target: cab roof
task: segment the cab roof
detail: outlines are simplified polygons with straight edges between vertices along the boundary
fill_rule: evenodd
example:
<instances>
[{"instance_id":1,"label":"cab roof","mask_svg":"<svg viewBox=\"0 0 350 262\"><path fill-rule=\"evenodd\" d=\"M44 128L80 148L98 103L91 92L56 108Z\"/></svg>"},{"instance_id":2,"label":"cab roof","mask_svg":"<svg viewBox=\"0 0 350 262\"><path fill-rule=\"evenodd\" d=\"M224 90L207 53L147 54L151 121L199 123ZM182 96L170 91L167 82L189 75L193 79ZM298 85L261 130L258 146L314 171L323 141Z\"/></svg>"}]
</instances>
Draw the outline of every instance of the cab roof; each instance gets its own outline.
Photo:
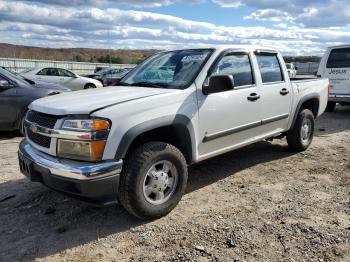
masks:
<instances>
[{"instance_id":1,"label":"cab roof","mask_svg":"<svg viewBox=\"0 0 350 262\"><path fill-rule=\"evenodd\" d=\"M210 46L192 47L177 49L173 50L175 51L180 50L187 50L206 49L214 49L217 51L223 51L229 49L233 49L233 50L250 52L257 51L265 52L278 53L278 51L270 48L258 46L248 45L220 45L216 46ZM171 50L166 50L169 51L173 51Z\"/></svg>"},{"instance_id":2,"label":"cab roof","mask_svg":"<svg viewBox=\"0 0 350 262\"><path fill-rule=\"evenodd\" d=\"M344 44L342 45L336 45L328 47L330 49L345 48L350 48L350 44Z\"/></svg>"}]
</instances>

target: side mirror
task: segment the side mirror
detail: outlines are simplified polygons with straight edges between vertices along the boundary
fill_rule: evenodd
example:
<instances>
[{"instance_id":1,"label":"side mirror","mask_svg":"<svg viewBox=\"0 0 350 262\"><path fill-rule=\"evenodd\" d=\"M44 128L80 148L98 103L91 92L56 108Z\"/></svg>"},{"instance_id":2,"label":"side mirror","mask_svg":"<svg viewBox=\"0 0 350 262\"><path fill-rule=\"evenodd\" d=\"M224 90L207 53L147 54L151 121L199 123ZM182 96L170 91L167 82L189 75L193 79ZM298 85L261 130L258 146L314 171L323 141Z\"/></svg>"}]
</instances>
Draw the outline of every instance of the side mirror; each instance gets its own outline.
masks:
<instances>
[{"instance_id":1,"label":"side mirror","mask_svg":"<svg viewBox=\"0 0 350 262\"><path fill-rule=\"evenodd\" d=\"M298 67L295 67L295 70L298 70Z\"/></svg>"},{"instance_id":2,"label":"side mirror","mask_svg":"<svg viewBox=\"0 0 350 262\"><path fill-rule=\"evenodd\" d=\"M0 81L0 88L1 90L5 90L13 87L13 85L8 81L3 79L1 80Z\"/></svg>"},{"instance_id":3,"label":"side mirror","mask_svg":"<svg viewBox=\"0 0 350 262\"><path fill-rule=\"evenodd\" d=\"M234 79L232 75L214 75L209 78L209 84L202 87L202 90L203 94L208 95L213 93L217 93L226 91L233 90L234 88Z\"/></svg>"}]
</instances>

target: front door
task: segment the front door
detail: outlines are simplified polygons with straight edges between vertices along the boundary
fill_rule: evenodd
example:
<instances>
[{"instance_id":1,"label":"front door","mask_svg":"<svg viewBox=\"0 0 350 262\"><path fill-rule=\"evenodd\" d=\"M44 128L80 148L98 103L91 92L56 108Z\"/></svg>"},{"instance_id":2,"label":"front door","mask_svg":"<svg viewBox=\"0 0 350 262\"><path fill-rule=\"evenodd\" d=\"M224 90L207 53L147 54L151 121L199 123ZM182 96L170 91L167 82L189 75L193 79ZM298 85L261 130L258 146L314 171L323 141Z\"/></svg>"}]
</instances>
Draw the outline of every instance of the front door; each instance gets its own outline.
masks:
<instances>
[{"instance_id":1,"label":"front door","mask_svg":"<svg viewBox=\"0 0 350 262\"><path fill-rule=\"evenodd\" d=\"M77 88L76 85L76 81L73 81L76 79L76 75L69 71L64 69L59 68L58 71L58 72L60 79L60 84L61 84L74 90Z\"/></svg>"},{"instance_id":2,"label":"front door","mask_svg":"<svg viewBox=\"0 0 350 262\"><path fill-rule=\"evenodd\" d=\"M204 95L200 89L198 89L199 113L200 138L199 145L199 158L204 159L213 155L224 152L243 145L258 135L259 135L259 127L261 124L261 101L259 98L259 89L256 84L250 56L246 53L239 53L226 51L210 71L209 75L220 74L232 75L234 79L234 89L232 90L208 95Z\"/></svg>"}]
</instances>

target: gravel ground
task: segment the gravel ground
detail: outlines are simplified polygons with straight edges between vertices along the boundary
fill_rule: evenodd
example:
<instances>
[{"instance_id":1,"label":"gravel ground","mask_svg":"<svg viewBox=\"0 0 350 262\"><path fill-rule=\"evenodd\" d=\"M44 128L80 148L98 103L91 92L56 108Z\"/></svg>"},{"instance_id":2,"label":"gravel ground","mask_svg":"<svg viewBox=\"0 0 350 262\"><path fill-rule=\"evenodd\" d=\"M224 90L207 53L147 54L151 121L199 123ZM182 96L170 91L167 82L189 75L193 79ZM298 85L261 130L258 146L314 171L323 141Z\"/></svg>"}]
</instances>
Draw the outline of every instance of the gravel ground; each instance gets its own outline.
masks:
<instances>
[{"instance_id":1,"label":"gravel ground","mask_svg":"<svg viewBox=\"0 0 350 262\"><path fill-rule=\"evenodd\" d=\"M206 261L350 261L350 107L339 107L335 113L327 113L317 120L316 134L312 146L305 152L296 154L287 150L285 139L271 142L262 142L207 161L190 168L188 192L175 210L164 218L146 223L129 216L121 207L96 208L53 192L36 183L31 183L19 173L16 154L20 138L0 133L0 261Z\"/></svg>"}]
</instances>

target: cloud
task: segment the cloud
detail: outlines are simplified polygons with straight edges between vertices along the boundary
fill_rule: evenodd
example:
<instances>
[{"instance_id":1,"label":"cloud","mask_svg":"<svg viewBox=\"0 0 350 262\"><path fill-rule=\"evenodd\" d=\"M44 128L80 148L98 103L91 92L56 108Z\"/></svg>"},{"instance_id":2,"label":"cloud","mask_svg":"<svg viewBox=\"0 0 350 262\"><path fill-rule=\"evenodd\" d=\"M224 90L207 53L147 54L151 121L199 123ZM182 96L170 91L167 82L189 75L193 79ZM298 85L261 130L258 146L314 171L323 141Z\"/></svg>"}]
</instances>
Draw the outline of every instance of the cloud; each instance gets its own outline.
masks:
<instances>
[{"instance_id":1,"label":"cloud","mask_svg":"<svg viewBox=\"0 0 350 262\"><path fill-rule=\"evenodd\" d=\"M23 0L29 2L34 2L54 5L71 6L83 6L92 5L90 6L106 3L112 3L125 4L130 6L139 8L146 7L151 8L171 5L175 3L183 3L186 1L182 0L161 0L163 1L155 0L69 0L71 1L63 0ZM203 2L205 0L193 0L191 4L195 4Z\"/></svg>"},{"instance_id":2,"label":"cloud","mask_svg":"<svg viewBox=\"0 0 350 262\"><path fill-rule=\"evenodd\" d=\"M350 28L339 27L329 28L309 28L299 26L293 17L283 11L272 9L262 12L257 11L250 15L249 19L268 19L272 16L277 26L270 28L263 26L222 26L206 22L195 21L174 16L150 12L130 10L123 10L116 8L88 7L84 6L64 6L37 4L15 1L0 1L0 34L2 42L55 47L85 47L108 48L153 48L157 49L229 44L255 44L279 49L286 54L321 54L328 44L350 42ZM310 15L313 15L313 11L309 11Z\"/></svg>"},{"instance_id":3,"label":"cloud","mask_svg":"<svg viewBox=\"0 0 350 262\"><path fill-rule=\"evenodd\" d=\"M248 16L244 17L244 19L253 19L265 21L281 22L282 21L293 21L294 19L293 17L289 15L289 13L284 11L273 9L260 9Z\"/></svg>"},{"instance_id":4,"label":"cloud","mask_svg":"<svg viewBox=\"0 0 350 262\"><path fill-rule=\"evenodd\" d=\"M223 0L211 0L215 3L221 6L221 7L228 8L237 8L243 5L241 1L237 1Z\"/></svg>"},{"instance_id":5,"label":"cloud","mask_svg":"<svg viewBox=\"0 0 350 262\"><path fill-rule=\"evenodd\" d=\"M248 6L256 10L245 18L266 21L292 21L302 25L305 27L320 27L343 26L350 25L350 6L348 0L293 0L245 0L233 1L227 0L212 0L216 3L223 7L236 7L242 5Z\"/></svg>"}]
</instances>

